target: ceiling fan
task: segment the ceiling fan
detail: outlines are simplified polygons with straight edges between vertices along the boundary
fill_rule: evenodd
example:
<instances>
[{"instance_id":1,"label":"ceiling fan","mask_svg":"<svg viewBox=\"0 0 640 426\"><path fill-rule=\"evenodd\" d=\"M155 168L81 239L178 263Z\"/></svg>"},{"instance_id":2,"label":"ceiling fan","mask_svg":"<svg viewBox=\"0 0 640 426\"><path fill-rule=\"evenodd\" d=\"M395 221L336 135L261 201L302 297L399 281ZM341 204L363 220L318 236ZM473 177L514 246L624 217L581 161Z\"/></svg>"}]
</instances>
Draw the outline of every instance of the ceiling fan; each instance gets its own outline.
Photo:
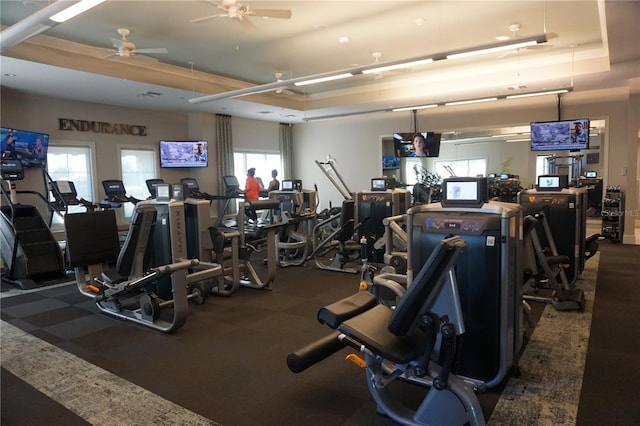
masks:
<instances>
[{"instance_id":1,"label":"ceiling fan","mask_svg":"<svg viewBox=\"0 0 640 426\"><path fill-rule=\"evenodd\" d=\"M240 3L235 0L223 0L220 4L210 1L208 2L225 11L224 13L220 13L190 20L191 23L198 23L218 17L227 17L237 21L246 32L254 32L258 29L255 26L247 17L252 16L268 18L289 19L291 18L291 11L282 9L250 9L249 5L247 5Z\"/></svg>"},{"instance_id":2,"label":"ceiling fan","mask_svg":"<svg viewBox=\"0 0 640 426\"><path fill-rule=\"evenodd\" d=\"M278 94L286 94L288 95L295 94L295 92L291 90L287 89L287 87L286 86L282 86L277 88L274 92ZM276 82L280 82L284 81L282 79L283 73L279 72L277 72L274 74L276 78Z\"/></svg>"},{"instance_id":3,"label":"ceiling fan","mask_svg":"<svg viewBox=\"0 0 640 426\"><path fill-rule=\"evenodd\" d=\"M121 39L112 38L113 46L118 50L112 50L112 52L103 58L108 58L118 56L124 58L128 58L135 55L143 59L156 60L155 58L148 57L140 54L159 53L166 53L168 52L166 48L153 48L137 49L134 44L125 38L131 33L129 29L120 28L116 31L121 35Z\"/></svg>"},{"instance_id":4,"label":"ceiling fan","mask_svg":"<svg viewBox=\"0 0 640 426\"><path fill-rule=\"evenodd\" d=\"M520 53L529 51L544 50L549 49L553 47L553 45L545 43L531 46L517 48L512 50L506 51L497 57L500 59L512 55ZM505 36L501 38L505 40L518 38L518 31L521 29L520 24L516 23L509 25L508 29L513 34L510 36ZM557 37L557 34L547 32L547 38L549 39Z\"/></svg>"}]
</instances>

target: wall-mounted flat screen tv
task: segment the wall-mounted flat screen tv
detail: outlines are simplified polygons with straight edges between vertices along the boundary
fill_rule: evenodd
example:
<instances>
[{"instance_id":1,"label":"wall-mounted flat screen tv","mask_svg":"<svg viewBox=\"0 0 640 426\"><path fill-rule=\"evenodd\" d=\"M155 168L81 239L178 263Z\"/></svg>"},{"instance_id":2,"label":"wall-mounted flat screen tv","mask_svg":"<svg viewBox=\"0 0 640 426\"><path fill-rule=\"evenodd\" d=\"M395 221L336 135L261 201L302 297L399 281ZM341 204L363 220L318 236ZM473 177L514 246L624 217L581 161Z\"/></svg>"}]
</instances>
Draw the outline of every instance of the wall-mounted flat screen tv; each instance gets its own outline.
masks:
<instances>
[{"instance_id":1,"label":"wall-mounted flat screen tv","mask_svg":"<svg viewBox=\"0 0 640 426\"><path fill-rule=\"evenodd\" d=\"M0 145L2 152L2 157L15 159L20 161L24 167L39 167L46 164L49 139L49 135L47 134L4 127L0 127Z\"/></svg>"},{"instance_id":2,"label":"wall-mounted flat screen tv","mask_svg":"<svg viewBox=\"0 0 640 426\"><path fill-rule=\"evenodd\" d=\"M163 168L177 168L200 167L208 167L208 156L207 141L200 140L198 141L172 141L164 140L160 142L160 166Z\"/></svg>"},{"instance_id":3,"label":"wall-mounted flat screen tv","mask_svg":"<svg viewBox=\"0 0 640 426\"><path fill-rule=\"evenodd\" d=\"M575 150L589 149L589 128L590 120L585 118L568 120L541 122L530 122L531 138L531 151Z\"/></svg>"},{"instance_id":4,"label":"wall-mounted flat screen tv","mask_svg":"<svg viewBox=\"0 0 640 426\"><path fill-rule=\"evenodd\" d=\"M432 132L415 132L411 133L393 133L395 156L398 157L438 157L440 148L441 134Z\"/></svg>"}]
</instances>

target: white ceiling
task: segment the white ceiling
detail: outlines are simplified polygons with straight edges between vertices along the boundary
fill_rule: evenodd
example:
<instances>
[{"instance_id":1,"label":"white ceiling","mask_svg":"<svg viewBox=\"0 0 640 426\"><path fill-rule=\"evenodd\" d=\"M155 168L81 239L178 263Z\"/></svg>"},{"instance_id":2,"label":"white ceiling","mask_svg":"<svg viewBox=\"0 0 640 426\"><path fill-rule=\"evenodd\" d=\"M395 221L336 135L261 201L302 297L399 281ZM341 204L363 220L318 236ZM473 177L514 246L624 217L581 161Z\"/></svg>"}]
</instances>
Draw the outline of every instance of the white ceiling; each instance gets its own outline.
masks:
<instances>
[{"instance_id":1,"label":"white ceiling","mask_svg":"<svg viewBox=\"0 0 640 426\"><path fill-rule=\"evenodd\" d=\"M238 23L228 18L215 18L196 25L189 20L220 12L211 1L107 1L95 8L1 53L1 85L44 95L120 106L177 111L204 111L274 121L295 123L316 118L406 106L573 86L575 92L604 88L629 87L640 77L640 2L632 0L516 1L274 1L246 0L253 9L291 9L291 20L251 18L258 31L246 33ZM188 103L189 99L276 81L273 73L280 72L285 80L373 63L373 52L382 52L382 62L404 59L496 42L496 36L524 37L547 32L553 35L544 47L465 59L440 61L403 72L388 72L380 76L361 75L342 81L295 88L296 94L277 94L273 92L199 104ZM119 38L117 28L131 29L128 39L139 48L167 47L167 54L150 54L158 61L149 61L138 57L103 59L113 49L111 38ZM0 0L1 23L5 28L16 24L50 2L31 0ZM517 35L509 31L510 24L520 24ZM339 37L349 37L349 43L339 43Z\"/></svg>"}]
</instances>

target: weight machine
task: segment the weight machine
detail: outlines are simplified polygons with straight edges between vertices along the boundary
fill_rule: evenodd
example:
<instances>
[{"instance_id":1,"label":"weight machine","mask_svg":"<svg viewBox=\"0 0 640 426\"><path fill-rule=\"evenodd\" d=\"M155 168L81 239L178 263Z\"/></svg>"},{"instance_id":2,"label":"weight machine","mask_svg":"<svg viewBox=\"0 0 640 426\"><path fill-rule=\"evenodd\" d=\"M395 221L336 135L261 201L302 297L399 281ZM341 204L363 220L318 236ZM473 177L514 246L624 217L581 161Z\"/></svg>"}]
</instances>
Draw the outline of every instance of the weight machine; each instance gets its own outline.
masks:
<instances>
[{"instance_id":1,"label":"weight machine","mask_svg":"<svg viewBox=\"0 0 640 426\"><path fill-rule=\"evenodd\" d=\"M376 403L378 412L403 425L445 424L452 425L484 425L485 421L473 385L454 373L452 367L457 356L456 339L466 332L457 295L455 265L466 244L460 237L453 237L442 241L437 245L394 309L379 303L375 296L367 292L361 292L319 309L317 320L336 331L288 355L286 363L292 372L299 373L348 346L364 354L364 359L352 353L347 358L366 370L366 379L369 390ZM429 390L417 408L402 401L394 392L396 379Z\"/></svg>"}]
</instances>

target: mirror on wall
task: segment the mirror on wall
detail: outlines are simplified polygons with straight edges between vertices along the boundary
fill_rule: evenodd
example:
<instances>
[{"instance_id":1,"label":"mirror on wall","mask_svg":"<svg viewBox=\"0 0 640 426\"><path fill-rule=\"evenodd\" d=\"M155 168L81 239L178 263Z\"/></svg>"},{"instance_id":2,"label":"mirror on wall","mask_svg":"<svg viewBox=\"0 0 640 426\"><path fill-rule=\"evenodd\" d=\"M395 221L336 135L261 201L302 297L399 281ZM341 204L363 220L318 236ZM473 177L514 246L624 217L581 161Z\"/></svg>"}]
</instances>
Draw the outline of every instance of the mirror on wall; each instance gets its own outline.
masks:
<instances>
[{"instance_id":1,"label":"mirror on wall","mask_svg":"<svg viewBox=\"0 0 640 426\"><path fill-rule=\"evenodd\" d=\"M442 134L439 156L435 158L408 158L395 156L392 136L382 137L382 171L384 176L395 177L398 181L411 185L415 183L417 174L423 169L437 173L444 179L454 173L460 176L466 174L470 175L509 174L517 177L523 189L534 186L538 175L548 173L568 174L570 176L583 176L587 171L598 176L604 176L604 156L603 146L606 127L605 120L592 118L589 123L589 149L582 149L578 151L560 150L531 151L531 127L529 123L517 126L486 129L440 130Z\"/></svg>"}]
</instances>

